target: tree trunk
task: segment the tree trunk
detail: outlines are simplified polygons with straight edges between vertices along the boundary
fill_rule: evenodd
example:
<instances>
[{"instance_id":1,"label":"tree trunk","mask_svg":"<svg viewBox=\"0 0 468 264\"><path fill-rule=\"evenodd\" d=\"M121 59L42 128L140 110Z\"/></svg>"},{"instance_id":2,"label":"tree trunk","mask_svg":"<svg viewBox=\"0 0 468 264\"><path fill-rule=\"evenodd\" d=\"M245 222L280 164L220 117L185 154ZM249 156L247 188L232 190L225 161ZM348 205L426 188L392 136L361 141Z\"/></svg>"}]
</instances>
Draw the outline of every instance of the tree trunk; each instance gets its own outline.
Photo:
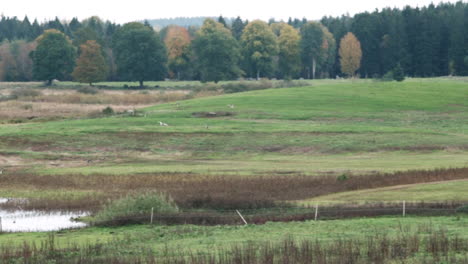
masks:
<instances>
[{"instance_id":1,"label":"tree trunk","mask_svg":"<svg viewBox=\"0 0 468 264\"><path fill-rule=\"evenodd\" d=\"M51 86L53 82L53 79L48 79L50 80L47 80L46 86Z\"/></svg>"},{"instance_id":2,"label":"tree trunk","mask_svg":"<svg viewBox=\"0 0 468 264\"><path fill-rule=\"evenodd\" d=\"M316 75L316 61L314 57L312 60L312 71L313 79L315 79Z\"/></svg>"},{"instance_id":3,"label":"tree trunk","mask_svg":"<svg viewBox=\"0 0 468 264\"><path fill-rule=\"evenodd\" d=\"M143 89L144 88L143 81L144 80L140 80L139 83L141 89Z\"/></svg>"},{"instance_id":4,"label":"tree trunk","mask_svg":"<svg viewBox=\"0 0 468 264\"><path fill-rule=\"evenodd\" d=\"M260 72L261 71L257 70L257 81L260 80Z\"/></svg>"}]
</instances>

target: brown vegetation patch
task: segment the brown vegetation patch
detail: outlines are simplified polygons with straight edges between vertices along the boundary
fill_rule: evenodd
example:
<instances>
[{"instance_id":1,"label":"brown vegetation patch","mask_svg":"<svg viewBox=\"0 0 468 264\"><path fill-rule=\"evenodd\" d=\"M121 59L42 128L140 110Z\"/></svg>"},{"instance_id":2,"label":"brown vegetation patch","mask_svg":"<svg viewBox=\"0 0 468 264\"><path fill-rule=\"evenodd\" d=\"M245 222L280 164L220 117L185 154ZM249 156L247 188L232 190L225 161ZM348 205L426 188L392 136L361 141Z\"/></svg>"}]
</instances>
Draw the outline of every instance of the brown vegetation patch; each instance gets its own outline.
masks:
<instances>
[{"instance_id":1,"label":"brown vegetation patch","mask_svg":"<svg viewBox=\"0 0 468 264\"><path fill-rule=\"evenodd\" d=\"M192 113L192 116L200 118L209 118L222 117L226 117L233 116L236 114L233 112L218 111L216 112L196 112Z\"/></svg>"},{"instance_id":2,"label":"brown vegetation patch","mask_svg":"<svg viewBox=\"0 0 468 264\"><path fill-rule=\"evenodd\" d=\"M0 166L9 167L12 166L24 165L26 163L24 159L16 155L4 155L0 154ZM1 170L1 167L0 168Z\"/></svg>"},{"instance_id":3,"label":"brown vegetation patch","mask_svg":"<svg viewBox=\"0 0 468 264\"><path fill-rule=\"evenodd\" d=\"M390 173L378 173L367 175L346 175L346 177L327 176L315 177L304 175L278 175L254 177L228 176L214 176L194 174L170 173L130 175L44 175L9 173L0 175L0 182L7 182L12 186L33 186L38 189L62 189L95 190L110 194L123 194L131 191L150 190L157 190L169 193L182 208L242 209L271 207L278 201L289 201L302 200L333 193L400 185L462 179L468 179L468 168L453 169L419 170ZM87 201L83 199L82 204L86 208Z\"/></svg>"}]
</instances>

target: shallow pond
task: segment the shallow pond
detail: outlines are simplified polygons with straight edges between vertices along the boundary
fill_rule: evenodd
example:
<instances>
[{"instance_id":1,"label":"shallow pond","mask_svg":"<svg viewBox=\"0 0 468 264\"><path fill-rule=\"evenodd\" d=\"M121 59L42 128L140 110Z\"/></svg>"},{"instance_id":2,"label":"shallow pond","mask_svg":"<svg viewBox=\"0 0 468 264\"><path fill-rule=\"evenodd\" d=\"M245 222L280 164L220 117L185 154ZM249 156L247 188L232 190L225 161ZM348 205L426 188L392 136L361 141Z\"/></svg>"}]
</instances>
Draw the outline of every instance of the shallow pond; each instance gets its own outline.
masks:
<instances>
[{"instance_id":1,"label":"shallow pond","mask_svg":"<svg viewBox=\"0 0 468 264\"><path fill-rule=\"evenodd\" d=\"M73 221L74 218L81 217L88 215L86 212L73 212L51 211L23 210L20 208L13 210L5 210L1 209L1 204L6 203L9 199L0 198L0 207L1 229L4 232L27 232L50 231L57 231L63 229L86 227L86 223Z\"/></svg>"}]
</instances>

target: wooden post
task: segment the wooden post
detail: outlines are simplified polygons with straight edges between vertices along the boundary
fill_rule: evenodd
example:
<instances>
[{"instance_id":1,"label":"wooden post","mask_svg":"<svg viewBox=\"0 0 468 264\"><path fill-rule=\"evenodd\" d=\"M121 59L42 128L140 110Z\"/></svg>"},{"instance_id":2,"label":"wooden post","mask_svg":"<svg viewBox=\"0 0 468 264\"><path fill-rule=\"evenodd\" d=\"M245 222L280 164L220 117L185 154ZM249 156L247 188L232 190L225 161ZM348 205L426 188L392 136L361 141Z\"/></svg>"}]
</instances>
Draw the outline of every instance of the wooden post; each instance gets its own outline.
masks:
<instances>
[{"instance_id":1,"label":"wooden post","mask_svg":"<svg viewBox=\"0 0 468 264\"><path fill-rule=\"evenodd\" d=\"M244 218L238 210L236 210L237 213L240 217L244 223L245 225L249 225L248 224Z\"/></svg>"},{"instance_id":2,"label":"wooden post","mask_svg":"<svg viewBox=\"0 0 468 264\"><path fill-rule=\"evenodd\" d=\"M403 211L402 214L404 218L406 214L406 201L403 201Z\"/></svg>"},{"instance_id":3,"label":"wooden post","mask_svg":"<svg viewBox=\"0 0 468 264\"><path fill-rule=\"evenodd\" d=\"M153 224L154 208L153 206L151 209L151 213L150 224Z\"/></svg>"},{"instance_id":4,"label":"wooden post","mask_svg":"<svg viewBox=\"0 0 468 264\"><path fill-rule=\"evenodd\" d=\"M315 221L317 221L318 215L318 203L316 203L315 210L315 219L314 217Z\"/></svg>"}]
</instances>

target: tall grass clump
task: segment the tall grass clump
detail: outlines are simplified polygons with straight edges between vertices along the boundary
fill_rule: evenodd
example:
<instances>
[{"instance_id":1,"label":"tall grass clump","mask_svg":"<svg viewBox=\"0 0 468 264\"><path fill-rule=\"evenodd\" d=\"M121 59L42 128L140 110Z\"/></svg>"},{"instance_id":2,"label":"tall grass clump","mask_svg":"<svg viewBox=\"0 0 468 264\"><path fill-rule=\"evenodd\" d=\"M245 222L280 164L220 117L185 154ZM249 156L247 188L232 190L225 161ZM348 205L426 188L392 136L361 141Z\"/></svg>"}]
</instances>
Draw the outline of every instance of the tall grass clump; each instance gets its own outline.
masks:
<instances>
[{"instance_id":1,"label":"tall grass clump","mask_svg":"<svg viewBox=\"0 0 468 264\"><path fill-rule=\"evenodd\" d=\"M160 213L177 213L179 209L171 197L165 193L157 192L145 192L140 194L133 193L119 199L109 201L102 210L97 213L94 220L97 222L103 222L121 219L131 217L136 217L148 214L152 209L155 214Z\"/></svg>"}]
</instances>

